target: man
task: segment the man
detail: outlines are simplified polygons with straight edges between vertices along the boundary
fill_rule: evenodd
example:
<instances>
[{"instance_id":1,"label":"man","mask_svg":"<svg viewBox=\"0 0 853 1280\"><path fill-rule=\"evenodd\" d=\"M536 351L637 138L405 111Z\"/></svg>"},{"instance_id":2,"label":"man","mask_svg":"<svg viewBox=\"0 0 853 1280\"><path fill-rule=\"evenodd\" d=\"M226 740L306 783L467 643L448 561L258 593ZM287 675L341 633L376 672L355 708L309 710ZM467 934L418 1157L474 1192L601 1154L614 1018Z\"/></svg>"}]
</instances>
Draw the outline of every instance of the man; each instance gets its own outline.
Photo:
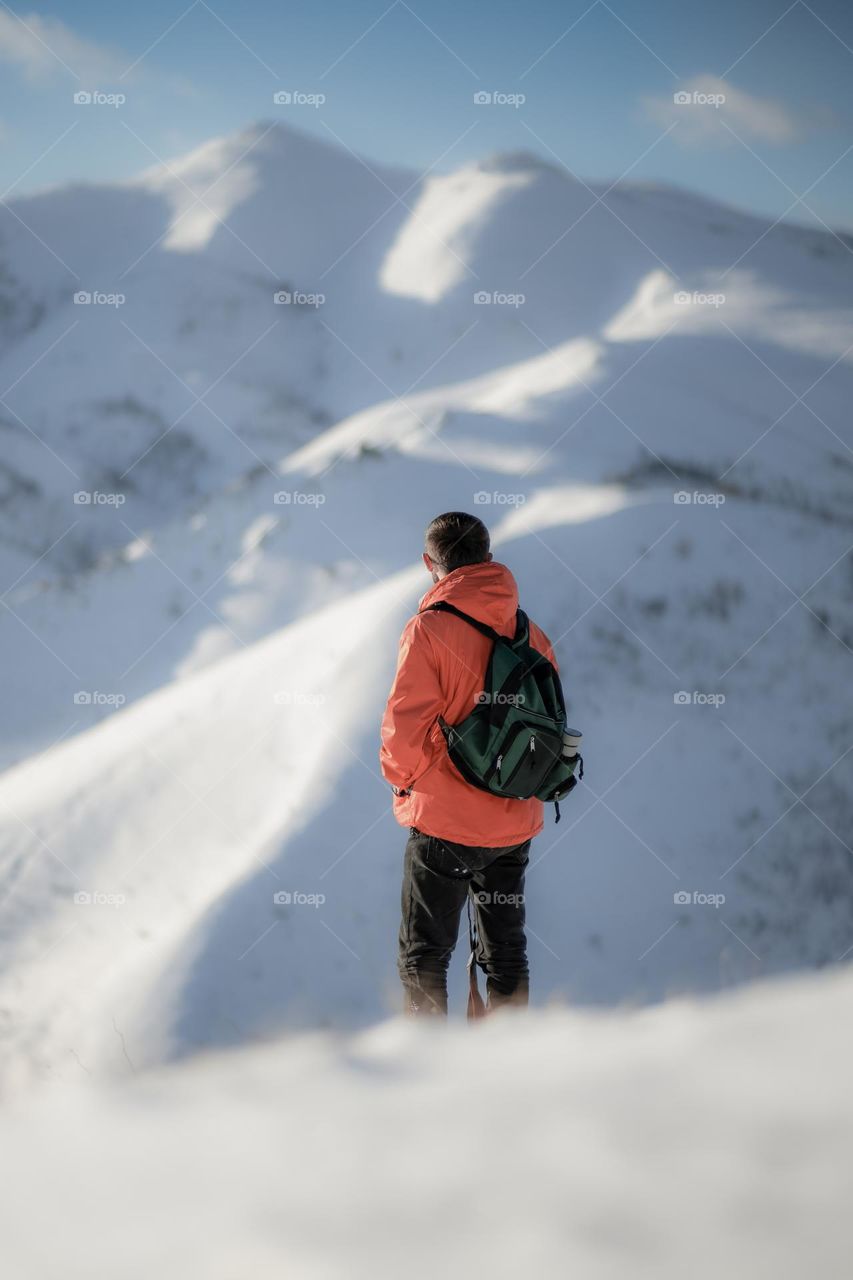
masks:
<instances>
[{"instance_id":1,"label":"man","mask_svg":"<svg viewBox=\"0 0 853 1280\"><path fill-rule=\"evenodd\" d=\"M405 854L398 964L409 1014L445 1015L447 1011L447 968L457 937L462 910L470 893L478 937L477 963L487 974L488 1009L527 1005L529 980L525 935L524 882L531 840L543 827L542 801L500 797L467 782L450 759L439 720L456 725L470 713L482 688L492 644L488 637L449 612L429 610L429 606L444 600L508 638L515 634L519 590L509 569L491 558L489 533L478 517L452 511L435 518L427 528L423 561L434 582L402 632L396 675L382 721L380 761L383 775L393 788L395 819L410 830ZM530 645L556 666L548 637L530 622Z\"/></svg>"}]
</instances>

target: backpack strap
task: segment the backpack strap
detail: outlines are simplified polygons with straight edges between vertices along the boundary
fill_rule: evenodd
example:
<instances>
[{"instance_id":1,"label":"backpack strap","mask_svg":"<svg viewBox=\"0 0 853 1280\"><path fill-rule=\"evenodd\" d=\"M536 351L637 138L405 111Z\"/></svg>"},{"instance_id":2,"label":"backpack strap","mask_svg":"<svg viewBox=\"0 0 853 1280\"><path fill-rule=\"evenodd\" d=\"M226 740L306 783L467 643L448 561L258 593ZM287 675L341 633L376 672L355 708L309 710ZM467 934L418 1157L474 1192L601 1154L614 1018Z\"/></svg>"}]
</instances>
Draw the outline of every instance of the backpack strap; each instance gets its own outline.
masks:
<instances>
[{"instance_id":1,"label":"backpack strap","mask_svg":"<svg viewBox=\"0 0 853 1280\"><path fill-rule=\"evenodd\" d=\"M423 612L430 611L442 611L450 613L462 619L492 641L496 641L500 638L494 629L465 613L448 602L440 601L428 606Z\"/></svg>"},{"instance_id":2,"label":"backpack strap","mask_svg":"<svg viewBox=\"0 0 853 1280\"><path fill-rule=\"evenodd\" d=\"M469 973L469 992L467 1010L467 1019L471 1021L480 1019L486 1015L486 1007L478 987L476 954L478 945L476 927L472 917L470 892L467 897L468 913L469 943L470 951L467 965Z\"/></svg>"},{"instance_id":3,"label":"backpack strap","mask_svg":"<svg viewBox=\"0 0 853 1280\"><path fill-rule=\"evenodd\" d=\"M500 641L517 646L522 642L526 643L529 635L529 626L526 614L519 609L516 616L516 632L512 640L502 636L492 628L462 611L453 605L445 601L440 601L426 607L423 612L432 610L448 612L465 621L485 636L495 642Z\"/></svg>"},{"instance_id":4,"label":"backpack strap","mask_svg":"<svg viewBox=\"0 0 853 1280\"><path fill-rule=\"evenodd\" d=\"M499 643L508 644L514 649L527 642L529 631L527 617L521 609L517 610L516 633L512 639L502 636L492 628L445 601L440 601L426 607L422 612L431 610L447 612L457 616L492 641L493 645ZM489 720L495 723L501 713L501 709L495 701L489 708ZM440 715L437 720L446 738L448 727ZM523 671L518 676L520 682Z\"/></svg>"}]
</instances>

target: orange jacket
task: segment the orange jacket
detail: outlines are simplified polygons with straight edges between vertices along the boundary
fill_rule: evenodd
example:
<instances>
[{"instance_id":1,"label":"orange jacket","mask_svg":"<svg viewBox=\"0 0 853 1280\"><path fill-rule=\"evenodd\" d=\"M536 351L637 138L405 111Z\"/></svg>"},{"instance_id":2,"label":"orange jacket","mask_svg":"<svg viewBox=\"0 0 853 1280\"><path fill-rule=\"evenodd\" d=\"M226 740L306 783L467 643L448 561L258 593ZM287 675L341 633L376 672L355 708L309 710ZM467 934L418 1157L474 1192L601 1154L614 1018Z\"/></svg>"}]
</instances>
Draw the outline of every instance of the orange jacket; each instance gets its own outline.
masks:
<instances>
[{"instance_id":1,"label":"orange jacket","mask_svg":"<svg viewBox=\"0 0 853 1280\"><path fill-rule=\"evenodd\" d=\"M394 799L394 814L400 825L417 827L422 833L473 846L498 847L515 845L535 836L543 827L542 801L497 797L466 782L450 759L437 716L454 725L471 713L484 680L492 642L462 620L442 611L424 612L430 604L444 599L507 637L514 635L519 592L513 575L505 565L492 561L458 568L439 581L421 599L418 613L406 624L401 637L396 674L382 721L380 759L383 776L389 783L411 793ZM530 643L556 666L548 637L531 621Z\"/></svg>"}]
</instances>

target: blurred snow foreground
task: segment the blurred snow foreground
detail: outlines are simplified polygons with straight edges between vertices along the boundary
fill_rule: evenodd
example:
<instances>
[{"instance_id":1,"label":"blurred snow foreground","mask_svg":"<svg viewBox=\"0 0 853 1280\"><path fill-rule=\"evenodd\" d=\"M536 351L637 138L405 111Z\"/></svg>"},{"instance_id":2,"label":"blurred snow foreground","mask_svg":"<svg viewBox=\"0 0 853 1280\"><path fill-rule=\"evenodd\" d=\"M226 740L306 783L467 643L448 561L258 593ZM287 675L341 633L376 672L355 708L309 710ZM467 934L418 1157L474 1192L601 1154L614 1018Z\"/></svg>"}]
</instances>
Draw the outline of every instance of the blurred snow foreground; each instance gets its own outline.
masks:
<instances>
[{"instance_id":1,"label":"blurred snow foreground","mask_svg":"<svg viewBox=\"0 0 853 1280\"><path fill-rule=\"evenodd\" d=\"M204 1057L99 1089L66 1084L29 1093L0 1120L4 1194L0 1206L5 1276L30 1280L219 1278L440 1276L717 1277L839 1277L849 1273L849 1207L853 1098L849 1087L851 975L837 974L768 983L707 1002L676 1001L645 1012L571 1013L558 1009L495 1018L473 1031L458 1024L433 1029L390 1020L347 1040L315 1034Z\"/></svg>"}]
</instances>

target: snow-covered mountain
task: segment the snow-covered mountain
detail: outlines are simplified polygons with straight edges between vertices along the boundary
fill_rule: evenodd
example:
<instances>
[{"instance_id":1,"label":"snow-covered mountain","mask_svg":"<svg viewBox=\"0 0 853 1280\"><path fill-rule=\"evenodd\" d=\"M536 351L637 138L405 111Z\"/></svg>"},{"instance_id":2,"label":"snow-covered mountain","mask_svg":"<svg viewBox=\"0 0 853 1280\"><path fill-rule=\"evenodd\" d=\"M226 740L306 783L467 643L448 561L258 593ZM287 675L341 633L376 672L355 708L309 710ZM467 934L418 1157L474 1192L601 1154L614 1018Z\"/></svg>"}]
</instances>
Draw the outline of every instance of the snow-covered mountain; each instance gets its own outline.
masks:
<instances>
[{"instance_id":1,"label":"snow-covered mountain","mask_svg":"<svg viewBox=\"0 0 853 1280\"><path fill-rule=\"evenodd\" d=\"M427 584L418 561L423 526L441 509L478 509L522 586L523 603L555 641L574 719L586 731L587 783L537 843L528 894L535 1001L642 1002L841 958L853 944L849 677L853 630L852 247L839 237L776 226L678 191L638 185L594 189L528 154L499 157L426 179L377 166L280 126L260 125L119 185L54 189L0 209L2 502L4 774L1 778L0 1069L9 1080L119 1071L297 1026L366 1024L395 1007L394 941L401 842L376 765L378 722L401 626Z\"/></svg>"}]
</instances>

